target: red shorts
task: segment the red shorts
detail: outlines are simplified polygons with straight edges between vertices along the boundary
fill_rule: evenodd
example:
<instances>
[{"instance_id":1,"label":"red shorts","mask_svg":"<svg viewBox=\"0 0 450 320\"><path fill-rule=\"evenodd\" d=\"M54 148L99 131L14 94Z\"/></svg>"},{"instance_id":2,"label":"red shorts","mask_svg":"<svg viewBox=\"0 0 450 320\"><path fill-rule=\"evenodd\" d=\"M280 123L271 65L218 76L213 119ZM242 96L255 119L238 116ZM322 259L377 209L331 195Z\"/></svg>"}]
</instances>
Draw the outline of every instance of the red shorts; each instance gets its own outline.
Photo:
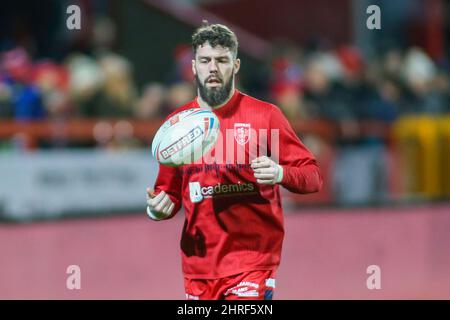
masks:
<instances>
[{"instance_id":1,"label":"red shorts","mask_svg":"<svg viewBox=\"0 0 450 320\"><path fill-rule=\"evenodd\" d=\"M275 287L275 270L262 270L260 271L252 271L242 273L228 277L216 279L193 279L185 278L184 282L185 284L186 300L238 300L242 299L253 300L271 300L273 295L273 291Z\"/></svg>"}]
</instances>

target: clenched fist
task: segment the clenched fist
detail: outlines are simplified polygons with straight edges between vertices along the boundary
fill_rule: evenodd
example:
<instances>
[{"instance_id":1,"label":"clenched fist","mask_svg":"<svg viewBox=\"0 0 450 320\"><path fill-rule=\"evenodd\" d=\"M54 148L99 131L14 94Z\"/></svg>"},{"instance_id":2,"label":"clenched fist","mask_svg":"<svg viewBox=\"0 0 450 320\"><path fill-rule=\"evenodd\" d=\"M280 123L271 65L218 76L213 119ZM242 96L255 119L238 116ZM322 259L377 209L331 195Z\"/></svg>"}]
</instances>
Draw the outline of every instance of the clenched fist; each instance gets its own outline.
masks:
<instances>
[{"instance_id":1,"label":"clenched fist","mask_svg":"<svg viewBox=\"0 0 450 320\"><path fill-rule=\"evenodd\" d=\"M283 178L283 168L272 160L266 156L262 156L253 160L251 163L251 167L254 172L254 176L257 180L257 183L262 184L269 184L273 185L281 182Z\"/></svg>"},{"instance_id":2,"label":"clenched fist","mask_svg":"<svg viewBox=\"0 0 450 320\"><path fill-rule=\"evenodd\" d=\"M147 213L150 218L154 220L161 220L171 215L175 205L166 193L162 191L157 195L149 188L147 188Z\"/></svg>"}]
</instances>

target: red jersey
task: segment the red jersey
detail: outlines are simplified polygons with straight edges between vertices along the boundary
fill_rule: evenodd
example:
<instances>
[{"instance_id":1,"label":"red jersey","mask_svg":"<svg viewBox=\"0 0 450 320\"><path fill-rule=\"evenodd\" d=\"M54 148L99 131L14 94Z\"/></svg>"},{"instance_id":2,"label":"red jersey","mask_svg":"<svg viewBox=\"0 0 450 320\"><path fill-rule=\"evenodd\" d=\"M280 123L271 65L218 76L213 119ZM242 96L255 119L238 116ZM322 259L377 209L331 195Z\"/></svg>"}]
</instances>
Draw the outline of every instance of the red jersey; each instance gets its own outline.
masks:
<instances>
[{"instance_id":1,"label":"red jersey","mask_svg":"<svg viewBox=\"0 0 450 320\"><path fill-rule=\"evenodd\" d=\"M261 270L275 270L279 266L284 235L283 214L279 185L263 185L257 183L250 162L259 155L267 155L280 164L283 168L282 186L295 193L308 193L318 191L323 183L315 158L301 142L280 110L274 105L255 99L236 90L229 103L214 111L220 122L221 140L204 158L204 163L184 165L176 168L160 165L158 176L155 185L155 192L165 191L176 205L169 219L173 217L183 204L185 211L185 220L181 239L182 267L185 278L206 279L220 278L248 271ZM199 107L196 98L175 112Z\"/></svg>"}]
</instances>

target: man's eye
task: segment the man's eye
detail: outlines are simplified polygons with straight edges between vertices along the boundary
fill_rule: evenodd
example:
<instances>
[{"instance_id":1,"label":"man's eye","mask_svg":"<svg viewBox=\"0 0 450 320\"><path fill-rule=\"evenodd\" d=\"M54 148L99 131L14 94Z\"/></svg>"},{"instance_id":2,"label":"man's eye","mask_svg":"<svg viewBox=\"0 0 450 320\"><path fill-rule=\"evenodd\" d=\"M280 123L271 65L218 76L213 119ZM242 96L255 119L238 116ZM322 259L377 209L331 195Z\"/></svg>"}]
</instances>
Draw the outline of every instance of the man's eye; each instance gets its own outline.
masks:
<instances>
[{"instance_id":1,"label":"man's eye","mask_svg":"<svg viewBox=\"0 0 450 320\"><path fill-rule=\"evenodd\" d=\"M208 60L206 59L202 59L201 58L200 63L208 63Z\"/></svg>"}]
</instances>

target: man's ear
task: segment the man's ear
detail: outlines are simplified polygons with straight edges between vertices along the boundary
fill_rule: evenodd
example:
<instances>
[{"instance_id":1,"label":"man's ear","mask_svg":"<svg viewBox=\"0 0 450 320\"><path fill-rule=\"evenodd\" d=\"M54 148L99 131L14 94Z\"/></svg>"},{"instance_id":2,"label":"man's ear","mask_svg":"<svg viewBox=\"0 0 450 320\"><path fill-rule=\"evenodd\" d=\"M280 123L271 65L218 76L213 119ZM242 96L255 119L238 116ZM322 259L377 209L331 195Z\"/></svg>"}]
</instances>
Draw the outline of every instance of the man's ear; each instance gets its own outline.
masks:
<instances>
[{"instance_id":1,"label":"man's ear","mask_svg":"<svg viewBox=\"0 0 450 320\"><path fill-rule=\"evenodd\" d=\"M192 60L192 71L194 75L196 75L195 60Z\"/></svg>"},{"instance_id":2,"label":"man's ear","mask_svg":"<svg viewBox=\"0 0 450 320\"><path fill-rule=\"evenodd\" d=\"M240 68L240 64L241 62L239 58L237 58L234 62L234 74L237 74Z\"/></svg>"}]
</instances>

